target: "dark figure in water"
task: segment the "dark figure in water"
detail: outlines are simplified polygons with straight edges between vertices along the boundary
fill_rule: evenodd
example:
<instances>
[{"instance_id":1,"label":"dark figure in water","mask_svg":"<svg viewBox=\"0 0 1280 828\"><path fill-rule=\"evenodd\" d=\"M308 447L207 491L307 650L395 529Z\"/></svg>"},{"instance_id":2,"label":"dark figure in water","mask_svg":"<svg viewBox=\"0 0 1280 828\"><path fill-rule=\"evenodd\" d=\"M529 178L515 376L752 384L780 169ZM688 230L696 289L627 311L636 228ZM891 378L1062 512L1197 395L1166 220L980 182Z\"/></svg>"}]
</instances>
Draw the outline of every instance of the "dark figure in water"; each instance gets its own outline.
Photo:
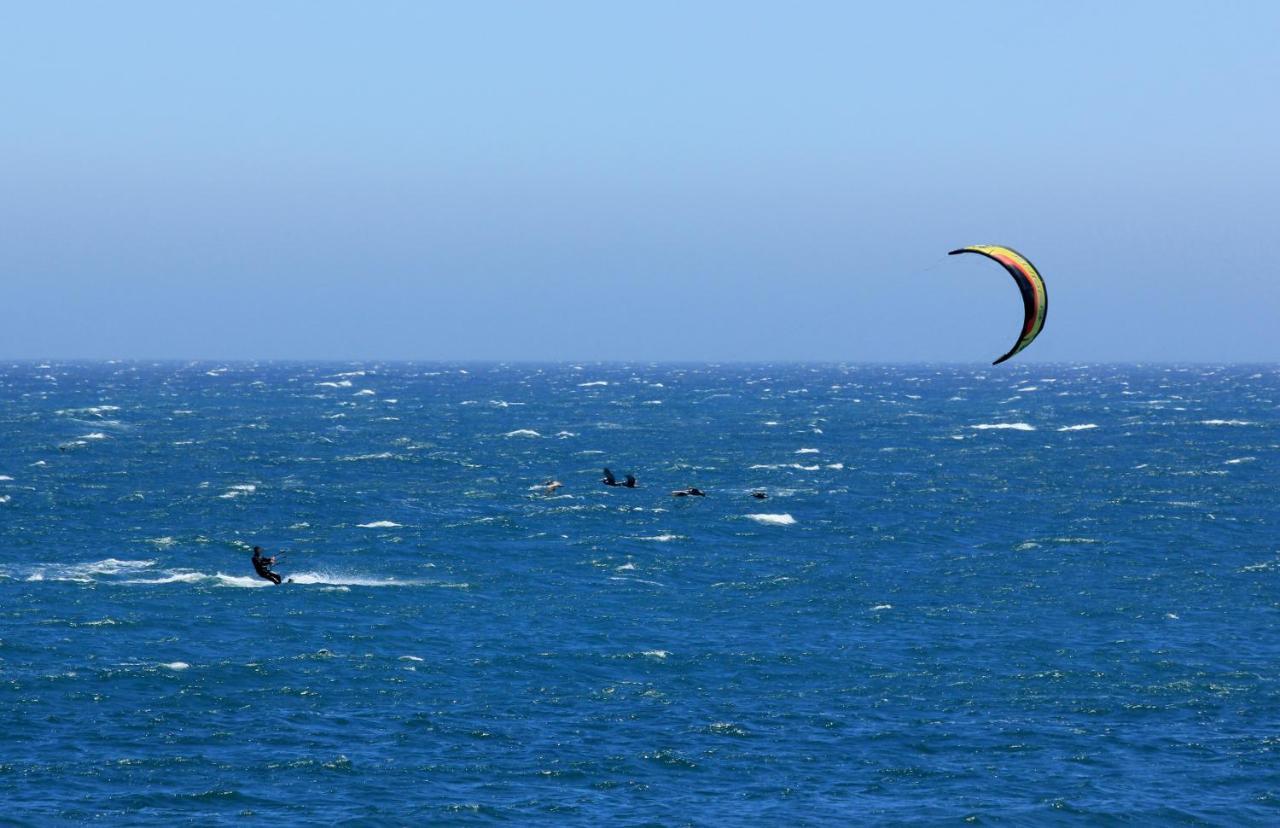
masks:
<instances>
[{"instance_id":1,"label":"dark figure in water","mask_svg":"<svg viewBox=\"0 0 1280 828\"><path fill-rule=\"evenodd\" d=\"M705 492L695 487L687 487L686 489L678 490L672 492L672 495L676 497L686 497L690 496L699 497L706 497Z\"/></svg>"},{"instance_id":2,"label":"dark figure in water","mask_svg":"<svg viewBox=\"0 0 1280 828\"><path fill-rule=\"evenodd\" d=\"M280 575L270 570L270 567L275 564L276 559L273 557L266 557L262 555L262 548L254 545L252 562L256 573L261 577L271 581L278 586L282 579Z\"/></svg>"},{"instance_id":3,"label":"dark figure in water","mask_svg":"<svg viewBox=\"0 0 1280 828\"><path fill-rule=\"evenodd\" d=\"M610 469L606 468L603 469L604 476L601 481L605 486L618 487L637 488L636 480L633 475L628 474L623 483L619 483Z\"/></svg>"},{"instance_id":4,"label":"dark figure in water","mask_svg":"<svg viewBox=\"0 0 1280 828\"><path fill-rule=\"evenodd\" d=\"M751 496L756 499L767 499L767 494L762 491L754 491Z\"/></svg>"}]
</instances>

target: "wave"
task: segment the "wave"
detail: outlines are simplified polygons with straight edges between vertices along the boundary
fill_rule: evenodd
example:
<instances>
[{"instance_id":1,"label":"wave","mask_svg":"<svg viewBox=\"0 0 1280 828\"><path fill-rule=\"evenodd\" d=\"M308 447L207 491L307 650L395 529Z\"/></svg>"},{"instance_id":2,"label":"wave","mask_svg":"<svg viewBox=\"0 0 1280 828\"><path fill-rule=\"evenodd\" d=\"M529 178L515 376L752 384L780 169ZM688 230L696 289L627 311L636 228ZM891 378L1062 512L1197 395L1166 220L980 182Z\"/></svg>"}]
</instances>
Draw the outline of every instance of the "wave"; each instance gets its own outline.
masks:
<instances>
[{"instance_id":1,"label":"wave","mask_svg":"<svg viewBox=\"0 0 1280 828\"><path fill-rule=\"evenodd\" d=\"M528 437L537 438L541 437L540 433L531 429L518 429L504 434L505 437Z\"/></svg>"},{"instance_id":2,"label":"wave","mask_svg":"<svg viewBox=\"0 0 1280 828\"><path fill-rule=\"evenodd\" d=\"M350 388L353 384L350 380L344 379L338 382L328 381L315 383L316 386L321 387L344 388Z\"/></svg>"},{"instance_id":3,"label":"wave","mask_svg":"<svg viewBox=\"0 0 1280 828\"><path fill-rule=\"evenodd\" d=\"M820 453L820 450L816 448L801 448L795 451L796 454L815 454Z\"/></svg>"},{"instance_id":4,"label":"wave","mask_svg":"<svg viewBox=\"0 0 1280 828\"><path fill-rule=\"evenodd\" d=\"M446 583L433 581L387 577L381 578L322 570L307 570L292 573L284 572L285 585L336 587L369 587L373 588L390 587L435 586L458 588L469 588L469 583ZM180 570L162 578L146 579L128 579L122 583L134 585L160 586L174 584L205 584L216 587L249 588L267 588L275 586L272 582L255 575L230 575L222 572L208 573L191 570Z\"/></svg>"},{"instance_id":5,"label":"wave","mask_svg":"<svg viewBox=\"0 0 1280 828\"><path fill-rule=\"evenodd\" d=\"M796 520L788 513L777 514L759 513L746 515L747 518L762 524L768 525L787 526L796 524Z\"/></svg>"},{"instance_id":6,"label":"wave","mask_svg":"<svg viewBox=\"0 0 1280 828\"><path fill-rule=\"evenodd\" d=\"M1247 456L1226 460L1225 463L1229 465L1240 464L1255 461L1257 458L1253 456Z\"/></svg>"},{"instance_id":7,"label":"wave","mask_svg":"<svg viewBox=\"0 0 1280 828\"><path fill-rule=\"evenodd\" d=\"M398 528L402 527L402 524L386 520L381 520L357 525L357 528Z\"/></svg>"},{"instance_id":8,"label":"wave","mask_svg":"<svg viewBox=\"0 0 1280 828\"><path fill-rule=\"evenodd\" d=\"M1070 432L1088 430L1099 428L1096 424L1090 423L1084 424L1062 426L1056 430L1060 432Z\"/></svg>"},{"instance_id":9,"label":"wave","mask_svg":"<svg viewBox=\"0 0 1280 828\"><path fill-rule=\"evenodd\" d=\"M1025 422L1018 422L1014 423L996 423L992 424L986 423L982 423L969 426L969 428L977 430L1003 430L1036 431L1035 427Z\"/></svg>"},{"instance_id":10,"label":"wave","mask_svg":"<svg viewBox=\"0 0 1280 828\"><path fill-rule=\"evenodd\" d=\"M589 387L606 386L610 384L606 381L604 381L592 381L578 384L578 387Z\"/></svg>"},{"instance_id":11,"label":"wave","mask_svg":"<svg viewBox=\"0 0 1280 828\"><path fill-rule=\"evenodd\" d=\"M1218 426L1245 426L1252 425L1251 421L1235 419L1210 419L1200 421L1200 424Z\"/></svg>"},{"instance_id":12,"label":"wave","mask_svg":"<svg viewBox=\"0 0 1280 828\"><path fill-rule=\"evenodd\" d=\"M117 411L121 410L119 406L106 405L92 407L63 409L55 411L55 414L62 416L78 417L86 415L96 417L101 417L104 413Z\"/></svg>"}]
</instances>

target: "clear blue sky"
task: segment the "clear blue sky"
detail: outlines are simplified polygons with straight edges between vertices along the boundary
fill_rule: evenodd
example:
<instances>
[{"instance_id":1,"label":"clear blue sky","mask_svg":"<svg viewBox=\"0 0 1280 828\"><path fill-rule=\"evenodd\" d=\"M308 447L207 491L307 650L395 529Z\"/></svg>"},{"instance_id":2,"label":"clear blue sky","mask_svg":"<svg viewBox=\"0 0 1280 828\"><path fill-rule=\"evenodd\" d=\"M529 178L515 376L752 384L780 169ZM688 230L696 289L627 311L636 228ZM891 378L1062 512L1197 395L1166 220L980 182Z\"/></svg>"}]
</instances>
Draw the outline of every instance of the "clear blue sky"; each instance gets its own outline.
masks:
<instances>
[{"instance_id":1,"label":"clear blue sky","mask_svg":"<svg viewBox=\"0 0 1280 828\"><path fill-rule=\"evenodd\" d=\"M948 248L974 243L1006 243L1026 253L1045 273L1051 301L1045 334L1017 360L1280 360L1280 300L1275 242L1280 232L1280 2L852 3L29 2L0 5L0 357L818 360L992 360L1015 340L1021 311L1013 281L980 257L945 257Z\"/></svg>"}]
</instances>

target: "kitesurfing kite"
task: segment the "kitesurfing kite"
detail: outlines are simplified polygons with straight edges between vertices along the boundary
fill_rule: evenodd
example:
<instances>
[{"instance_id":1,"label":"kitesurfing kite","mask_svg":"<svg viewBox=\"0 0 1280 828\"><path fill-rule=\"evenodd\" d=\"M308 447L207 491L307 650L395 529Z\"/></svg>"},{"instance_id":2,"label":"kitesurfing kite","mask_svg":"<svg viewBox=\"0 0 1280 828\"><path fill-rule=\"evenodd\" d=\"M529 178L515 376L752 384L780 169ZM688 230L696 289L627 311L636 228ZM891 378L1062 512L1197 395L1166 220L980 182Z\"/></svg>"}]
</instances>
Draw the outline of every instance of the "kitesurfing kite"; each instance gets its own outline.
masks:
<instances>
[{"instance_id":1,"label":"kitesurfing kite","mask_svg":"<svg viewBox=\"0 0 1280 828\"><path fill-rule=\"evenodd\" d=\"M976 253L987 257L999 263L1011 274L1021 293L1024 307L1024 323L1019 336L1011 349L992 363L999 364L1009 359L1027 347L1040 333L1044 326L1047 309L1047 295L1044 281L1035 268L1025 257L1008 247L992 245L976 245L949 251L949 256L964 253Z\"/></svg>"}]
</instances>

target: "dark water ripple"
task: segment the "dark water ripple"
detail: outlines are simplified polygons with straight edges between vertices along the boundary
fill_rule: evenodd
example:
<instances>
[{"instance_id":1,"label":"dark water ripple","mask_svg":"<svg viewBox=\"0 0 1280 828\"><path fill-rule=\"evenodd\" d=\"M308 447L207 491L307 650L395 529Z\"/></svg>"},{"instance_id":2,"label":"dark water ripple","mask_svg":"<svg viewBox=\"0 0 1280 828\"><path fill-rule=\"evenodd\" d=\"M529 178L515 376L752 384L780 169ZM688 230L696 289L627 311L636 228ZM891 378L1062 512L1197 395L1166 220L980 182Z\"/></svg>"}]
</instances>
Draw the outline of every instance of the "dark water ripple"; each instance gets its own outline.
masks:
<instances>
[{"instance_id":1,"label":"dark water ripple","mask_svg":"<svg viewBox=\"0 0 1280 828\"><path fill-rule=\"evenodd\" d=\"M241 822L474 823L832 824L961 821L1274 824L1280 816L1278 641L1280 372L1275 366L586 366L201 364L13 364L0 370L0 539L0 799L19 823L101 821L134 824ZM280 569L296 583L278 589L252 577L246 549L254 542L289 552ZM607 490L596 482L602 465L640 476L641 490ZM672 499L666 492L691 484L709 491L706 500ZM566 484L554 497L536 488L551 476Z\"/></svg>"}]
</instances>

